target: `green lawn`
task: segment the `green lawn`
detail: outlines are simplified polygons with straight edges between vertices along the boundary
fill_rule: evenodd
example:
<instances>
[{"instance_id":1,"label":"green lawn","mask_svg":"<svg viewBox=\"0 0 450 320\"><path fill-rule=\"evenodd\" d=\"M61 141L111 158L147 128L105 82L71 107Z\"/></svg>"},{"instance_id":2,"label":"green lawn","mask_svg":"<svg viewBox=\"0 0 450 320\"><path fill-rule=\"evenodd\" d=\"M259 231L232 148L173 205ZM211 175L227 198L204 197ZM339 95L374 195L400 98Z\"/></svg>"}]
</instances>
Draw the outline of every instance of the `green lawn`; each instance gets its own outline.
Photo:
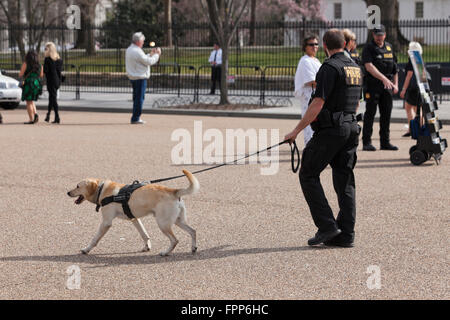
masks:
<instances>
[{"instance_id":1,"label":"green lawn","mask_svg":"<svg viewBox=\"0 0 450 320\"><path fill-rule=\"evenodd\" d=\"M229 65L234 66L238 65L244 67L237 69L230 68L230 74L235 74L250 75L257 74L261 71L253 69L255 65L262 69L271 66L277 66L277 68L268 68L267 73L273 75L295 75L295 69L302 54L300 47L246 47L241 49L233 48L230 50ZM74 50L68 51L67 56L64 56L66 64L78 66L83 66L80 71L103 72L124 72L124 65L125 48L119 52L114 49L108 50L101 50L94 56L86 56L82 50ZM175 49L163 48L163 52L160 63L165 64L170 64L177 63L181 65L192 66L196 68L203 66L208 66L208 59L212 48L207 48L179 48ZM427 63L436 62L446 62L450 61L450 45L435 45L431 46L424 46L424 59ZM0 53L0 68L10 67L13 62L10 54ZM400 63L406 63L408 58L406 52L401 52L396 54ZM319 60L323 61L326 58L322 48L320 49L318 55ZM200 74L209 74L209 68L200 68ZM182 73L193 73L195 72L183 66ZM20 64L20 58L16 56L16 61ZM161 70L161 72L167 72L170 70ZM108 65L108 67L100 66L98 65Z\"/></svg>"}]
</instances>

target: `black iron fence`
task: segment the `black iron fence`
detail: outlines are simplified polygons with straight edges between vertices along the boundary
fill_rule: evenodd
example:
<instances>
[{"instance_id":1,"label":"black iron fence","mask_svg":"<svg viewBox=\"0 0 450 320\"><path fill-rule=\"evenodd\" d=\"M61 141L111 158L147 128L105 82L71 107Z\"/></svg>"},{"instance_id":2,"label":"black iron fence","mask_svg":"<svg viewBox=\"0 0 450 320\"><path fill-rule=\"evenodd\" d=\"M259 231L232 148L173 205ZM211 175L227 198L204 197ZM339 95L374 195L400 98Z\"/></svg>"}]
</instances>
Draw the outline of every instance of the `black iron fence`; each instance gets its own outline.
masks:
<instances>
[{"instance_id":1,"label":"black iron fence","mask_svg":"<svg viewBox=\"0 0 450 320\"><path fill-rule=\"evenodd\" d=\"M266 104L268 98L293 98L294 84L294 75L297 67L291 66L230 66L227 81L229 96L244 96L258 98L261 105ZM199 67L189 65L166 64L159 64L151 68L151 76L148 82L147 92L155 94L161 94L181 96L191 96L191 102L199 102L199 96L209 94L211 85L211 65L203 65ZM59 90L67 92L74 92L75 99L79 99L82 93L131 93L132 89L128 78L124 70L118 70L116 65L107 65L85 64L80 66L70 65L65 65L65 81ZM431 88L434 94L437 94L440 101L450 101L450 64L428 64L427 69L431 76ZM0 65L4 74L17 78L18 74L18 68L7 69L7 65ZM405 75L404 64L400 64L399 88L402 88Z\"/></svg>"},{"instance_id":2,"label":"black iron fence","mask_svg":"<svg viewBox=\"0 0 450 320\"><path fill-rule=\"evenodd\" d=\"M132 32L139 30L143 31L147 38L145 51L149 51L149 42L154 41L157 46L163 47L163 53L159 64L152 67L152 75L148 90L155 93L183 95L192 95L197 102L198 96L209 93L210 83L210 66L206 66L214 38L208 24L191 24L185 25L173 24L173 42L171 46L164 46L166 26L162 25L118 25L108 23L102 26L86 27L82 30L70 30L63 26L50 26L43 28L36 26L0 26L0 68L14 74L13 70L19 70L23 53L30 47L37 47L42 52L46 41L54 41L65 63L66 83L62 86L62 90L75 92L78 99L82 92L131 92L131 87L125 74L124 57ZM239 24L233 37L230 48L228 85L230 95L258 96L263 104L266 97L287 97L292 95L294 83L293 79L299 59L302 55L301 44L306 34L318 34L321 43L322 34L330 27L349 28L355 32L359 45L359 51L370 36L365 21L343 21L333 22L311 21L301 21L289 22L283 21L275 23L257 23L254 29L246 21ZM407 63L407 43L412 40L419 41L423 47L423 55L433 79L431 88L444 100L450 100L450 20L417 20L392 22L383 20L387 30L387 40L393 44L400 64ZM322 62L325 57L323 50L319 50L318 57ZM91 44L81 43L80 39L93 39ZM252 32L254 41L250 42Z\"/></svg>"},{"instance_id":3,"label":"black iron fence","mask_svg":"<svg viewBox=\"0 0 450 320\"><path fill-rule=\"evenodd\" d=\"M0 64L20 64L24 53L31 47L39 49L42 55L44 44L49 40L55 43L66 64L83 65L117 65L118 70L123 66L125 51L129 45L132 33L139 30L144 32L146 38L145 51L150 50L149 45L151 40L164 49L160 62L166 64L190 65L199 67L207 63L214 37L209 24L188 24L182 25L174 23L172 27L172 45L165 45L165 35L168 28L162 24L155 25L115 24L110 22L100 26L85 26L83 30L71 30L64 26L47 26L47 27L24 25L0 26ZM360 52L370 35L365 21L336 21L332 22L314 21L281 22L257 23L254 28L247 22L240 23L233 36L230 51L229 63L236 66L257 65L262 67L287 65L296 66L301 55L301 40L308 34L318 34L320 41L326 30L332 27L341 28L348 28L355 32ZM384 21L387 31L387 40L392 43L400 63L407 63L407 46L409 41L418 41L423 45L425 61L429 63L440 63L450 61L450 19L434 20L418 20ZM320 61L326 57L321 49L318 54ZM250 42L250 34L254 34L254 42Z\"/></svg>"}]
</instances>

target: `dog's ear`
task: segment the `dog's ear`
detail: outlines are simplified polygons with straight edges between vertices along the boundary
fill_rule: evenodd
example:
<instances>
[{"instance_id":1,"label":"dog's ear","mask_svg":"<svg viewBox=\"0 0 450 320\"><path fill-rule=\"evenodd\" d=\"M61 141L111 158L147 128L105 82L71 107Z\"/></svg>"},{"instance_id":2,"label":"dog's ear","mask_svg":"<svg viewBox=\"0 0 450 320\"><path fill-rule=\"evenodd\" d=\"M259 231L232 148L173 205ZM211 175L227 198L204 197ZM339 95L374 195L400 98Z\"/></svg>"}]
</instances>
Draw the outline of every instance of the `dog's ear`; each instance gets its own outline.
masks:
<instances>
[{"instance_id":1,"label":"dog's ear","mask_svg":"<svg viewBox=\"0 0 450 320\"><path fill-rule=\"evenodd\" d=\"M99 183L99 179L88 179L87 182L87 191L89 195L94 195L97 190Z\"/></svg>"}]
</instances>

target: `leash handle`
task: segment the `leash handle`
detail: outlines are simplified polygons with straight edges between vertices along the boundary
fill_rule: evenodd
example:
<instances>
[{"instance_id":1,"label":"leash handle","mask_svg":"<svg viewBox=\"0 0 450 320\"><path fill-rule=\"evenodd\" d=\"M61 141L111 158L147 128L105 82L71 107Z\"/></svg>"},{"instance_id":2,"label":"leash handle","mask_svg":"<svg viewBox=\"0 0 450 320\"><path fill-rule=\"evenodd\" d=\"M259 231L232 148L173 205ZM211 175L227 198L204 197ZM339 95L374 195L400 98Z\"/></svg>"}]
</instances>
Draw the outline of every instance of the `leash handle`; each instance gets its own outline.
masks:
<instances>
[{"instance_id":1,"label":"leash handle","mask_svg":"<svg viewBox=\"0 0 450 320\"><path fill-rule=\"evenodd\" d=\"M299 150L295 141L295 139L291 145L290 143L291 155L291 168L293 172L293 173L297 173L298 169L299 171L300 163L300 155ZM295 166L295 153L297 156L297 163Z\"/></svg>"}]
</instances>

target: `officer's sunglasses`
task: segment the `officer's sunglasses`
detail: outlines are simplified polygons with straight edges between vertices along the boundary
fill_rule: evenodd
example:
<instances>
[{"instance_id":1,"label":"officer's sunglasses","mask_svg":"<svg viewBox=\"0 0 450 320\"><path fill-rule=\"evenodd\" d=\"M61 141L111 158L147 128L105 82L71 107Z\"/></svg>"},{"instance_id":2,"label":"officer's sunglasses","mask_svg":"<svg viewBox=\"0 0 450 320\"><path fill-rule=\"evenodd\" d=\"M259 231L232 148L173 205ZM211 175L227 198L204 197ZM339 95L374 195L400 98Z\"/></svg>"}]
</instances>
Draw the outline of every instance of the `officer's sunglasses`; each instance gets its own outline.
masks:
<instances>
[{"instance_id":1,"label":"officer's sunglasses","mask_svg":"<svg viewBox=\"0 0 450 320\"><path fill-rule=\"evenodd\" d=\"M319 43L307 43L307 46L313 46L311 47L315 46L319 46Z\"/></svg>"}]
</instances>

